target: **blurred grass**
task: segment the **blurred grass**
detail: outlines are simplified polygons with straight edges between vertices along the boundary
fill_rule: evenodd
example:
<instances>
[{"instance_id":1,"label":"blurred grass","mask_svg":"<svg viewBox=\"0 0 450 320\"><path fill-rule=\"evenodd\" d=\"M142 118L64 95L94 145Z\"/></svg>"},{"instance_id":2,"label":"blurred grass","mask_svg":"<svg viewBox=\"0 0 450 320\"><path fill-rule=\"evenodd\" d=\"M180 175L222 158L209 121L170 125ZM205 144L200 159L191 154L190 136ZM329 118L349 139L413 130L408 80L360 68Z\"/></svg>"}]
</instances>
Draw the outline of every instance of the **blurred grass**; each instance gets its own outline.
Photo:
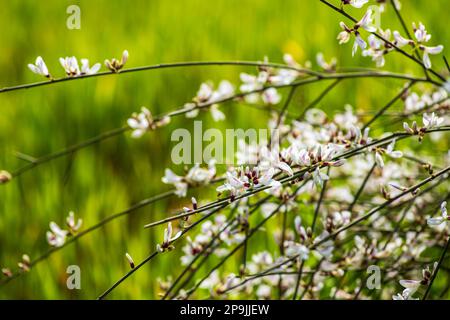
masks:
<instances>
[{"instance_id":1,"label":"blurred grass","mask_svg":"<svg viewBox=\"0 0 450 320\"><path fill-rule=\"evenodd\" d=\"M351 58L351 45L339 46L335 40L342 18L317 1L222 0L156 1L27 1L4 1L0 15L0 71L0 87L41 81L25 67L41 54L54 76L64 75L57 58L71 55L90 59L91 64L119 56L125 48L131 53L128 67L166 62L204 60L261 60L266 56L280 63L283 52L290 52L298 61L313 60L317 52L324 52L327 59L335 55L343 67L373 66L370 60L360 57ZM159 181L165 168L170 166L170 130L179 126L191 127L186 119L178 118L168 127L135 141L125 134L37 168L0 188L0 266L14 267L24 252L35 258L48 249L44 234L51 219L62 225L67 214L71 210L84 219L84 227L88 227L106 216L124 209L142 199L169 189ZM240 71L253 72L253 68L221 67L201 67L185 69L163 70L89 79L0 94L0 168L12 171L25 163L12 155L16 150L36 157L50 153L122 125L130 114L145 104L155 115L173 109L192 99L201 81L227 79L237 84ZM143 224L165 216L182 205L181 200L173 199L141 209L128 217L119 219L53 255L26 275L0 289L0 298L93 299L129 269L123 254L129 251L136 261L141 261L161 239L163 227L144 231ZM375 110L391 99L402 85L398 80L346 80L319 105L333 114L348 102L361 110ZM180 269L178 256L174 254L161 256L138 272L112 294L112 298L157 298L156 278L173 274ZM403 1L403 12L408 21L422 21L433 36L433 43L447 44L450 32L442 9L447 4L445 0L431 1ZM264 126L268 115L261 111L240 106L227 105L221 108L227 115L227 122L220 128ZM326 84L319 84L299 90L290 110L297 115L303 104L312 100ZM78 264L82 271L82 290L68 291L65 286L66 266ZM420 74L421 70L394 53L387 57L386 69ZM81 8L81 30L67 30L66 25L66 6L77 3ZM383 25L400 30L399 25L390 11L384 18ZM271 245L270 237L261 237L264 241L255 241L255 248ZM443 62L437 58L433 60L436 69L443 69ZM210 115L204 114L200 118L210 122ZM364 12L353 10L357 16Z\"/></svg>"}]
</instances>

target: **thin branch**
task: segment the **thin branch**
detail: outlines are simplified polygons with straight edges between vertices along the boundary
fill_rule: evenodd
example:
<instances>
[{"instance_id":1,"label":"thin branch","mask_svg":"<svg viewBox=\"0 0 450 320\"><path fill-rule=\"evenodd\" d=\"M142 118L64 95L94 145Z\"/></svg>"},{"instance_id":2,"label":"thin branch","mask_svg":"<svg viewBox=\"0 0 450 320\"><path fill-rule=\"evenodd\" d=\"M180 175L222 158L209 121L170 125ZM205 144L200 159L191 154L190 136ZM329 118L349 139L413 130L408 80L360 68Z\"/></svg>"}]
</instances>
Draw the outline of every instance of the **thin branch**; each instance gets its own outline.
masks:
<instances>
[{"instance_id":1,"label":"thin branch","mask_svg":"<svg viewBox=\"0 0 450 320\"><path fill-rule=\"evenodd\" d=\"M132 269L126 274L117 281L114 284L98 297L98 301L103 299L108 295L119 285L125 280L129 277L135 272L151 260L158 255L159 251L156 251L151 254L134 268ZM199 224L210 217L211 216L222 209L224 207L220 207L216 209L205 215L200 219L183 230L181 236L179 237L170 243L174 243L181 239L183 235L184 235L188 232L194 228Z\"/></svg>"},{"instance_id":2,"label":"thin branch","mask_svg":"<svg viewBox=\"0 0 450 320\"><path fill-rule=\"evenodd\" d=\"M368 127L382 115L393 105L400 99L404 96L404 94L416 83L413 81L408 84L390 101L382 108L365 124L361 130L362 131L363 131Z\"/></svg>"},{"instance_id":3,"label":"thin branch","mask_svg":"<svg viewBox=\"0 0 450 320\"><path fill-rule=\"evenodd\" d=\"M442 265L444 259L449 247L450 243L450 237L448 237L445 247L441 254L440 258L436 267L433 272L429 285L428 285L423 297L422 300L426 300L433 284L438 272Z\"/></svg>"},{"instance_id":4,"label":"thin branch","mask_svg":"<svg viewBox=\"0 0 450 320\"><path fill-rule=\"evenodd\" d=\"M377 165L374 163L369 171L365 177L352 201L348 208L348 211L352 212L353 208L357 202L362 193L370 178Z\"/></svg>"},{"instance_id":5,"label":"thin branch","mask_svg":"<svg viewBox=\"0 0 450 320\"><path fill-rule=\"evenodd\" d=\"M121 70L118 73L107 71L94 74L75 77L68 77L53 79L46 81L38 82L7 87L0 89L0 93L20 90L49 85L69 81L73 81L90 78L117 75L128 73L162 69L186 67L209 66L243 66L266 67L298 71L300 73L312 75L317 75L317 72L307 69L291 67L285 64L273 63L266 63L250 61L194 61L192 62L182 62L168 63L135 67Z\"/></svg>"}]
</instances>

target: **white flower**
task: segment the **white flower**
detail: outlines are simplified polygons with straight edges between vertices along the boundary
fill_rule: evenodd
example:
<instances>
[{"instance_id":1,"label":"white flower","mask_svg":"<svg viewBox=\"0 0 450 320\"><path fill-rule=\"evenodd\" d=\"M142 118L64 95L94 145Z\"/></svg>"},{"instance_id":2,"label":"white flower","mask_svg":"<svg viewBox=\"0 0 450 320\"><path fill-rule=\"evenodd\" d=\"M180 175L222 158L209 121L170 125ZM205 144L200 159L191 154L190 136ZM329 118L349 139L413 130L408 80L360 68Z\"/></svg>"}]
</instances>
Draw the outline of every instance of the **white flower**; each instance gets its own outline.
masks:
<instances>
[{"instance_id":1,"label":"white flower","mask_svg":"<svg viewBox=\"0 0 450 320\"><path fill-rule=\"evenodd\" d=\"M234 87L230 82L226 80L222 80L218 86L217 90L214 90L213 85L209 83L202 83L196 95L193 99L194 103L189 103L185 104L184 108L191 111L186 113L186 117L191 118L195 118L199 113L200 109L196 107L200 104L201 105L206 105L210 104L210 111L215 122L220 121L225 119L224 113L219 110L219 106L215 103L231 97L234 95Z\"/></svg>"},{"instance_id":2,"label":"white flower","mask_svg":"<svg viewBox=\"0 0 450 320\"><path fill-rule=\"evenodd\" d=\"M280 69L275 75L271 75L269 79L271 84L278 85L286 85L290 84L295 81L300 74L298 71L290 69ZM297 67L300 68L302 67Z\"/></svg>"},{"instance_id":3,"label":"white flower","mask_svg":"<svg viewBox=\"0 0 450 320\"><path fill-rule=\"evenodd\" d=\"M295 230L299 236L302 241L305 241L307 237L307 233L305 228L302 225L301 217L300 216L296 216L294 220L294 224Z\"/></svg>"},{"instance_id":4,"label":"white flower","mask_svg":"<svg viewBox=\"0 0 450 320\"><path fill-rule=\"evenodd\" d=\"M405 99L405 109L408 111L414 111L419 110L425 107L426 104L417 93L413 92Z\"/></svg>"},{"instance_id":5,"label":"white flower","mask_svg":"<svg viewBox=\"0 0 450 320\"><path fill-rule=\"evenodd\" d=\"M263 175L258 177L258 182L255 187L264 186L270 186L269 192L274 191L276 191L281 187L281 183L273 178L275 171L272 167L263 174Z\"/></svg>"},{"instance_id":6,"label":"white flower","mask_svg":"<svg viewBox=\"0 0 450 320\"><path fill-rule=\"evenodd\" d=\"M444 47L441 45L430 47L422 45L427 42L431 39L431 35L426 32L425 26L421 23L419 24L419 28L417 28L415 23L413 23L414 34L418 44L419 49L423 51L423 61L424 65L428 70L432 67L431 61L429 55L435 55L441 53ZM398 31L394 31L394 36L396 43L398 47L402 47L408 44L415 46L415 42L410 39L406 39L400 35Z\"/></svg>"},{"instance_id":7,"label":"white flower","mask_svg":"<svg viewBox=\"0 0 450 320\"><path fill-rule=\"evenodd\" d=\"M430 54L433 55L440 54L443 50L443 45L439 45L434 47L429 47L421 45L419 48L424 52L423 57L423 62L426 68L429 69L432 67L431 61L429 56Z\"/></svg>"},{"instance_id":8,"label":"white flower","mask_svg":"<svg viewBox=\"0 0 450 320\"><path fill-rule=\"evenodd\" d=\"M208 164L208 168L203 168L198 164L195 165L191 168L186 176L186 181L191 184L196 185L208 184L213 178L216 174L215 161L213 158Z\"/></svg>"},{"instance_id":9,"label":"white flower","mask_svg":"<svg viewBox=\"0 0 450 320\"><path fill-rule=\"evenodd\" d=\"M345 5L349 4L354 7L357 8L361 8L370 0L342 0L342 3Z\"/></svg>"},{"instance_id":10,"label":"white flower","mask_svg":"<svg viewBox=\"0 0 450 320\"><path fill-rule=\"evenodd\" d=\"M434 112L430 115L425 113L423 115L423 123L425 128L430 129L438 126L442 124L444 120L444 118L436 116Z\"/></svg>"},{"instance_id":11,"label":"white flower","mask_svg":"<svg viewBox=\"0 0 450 320\"><path fill-rule=\"evenodd\" d=\"M211 98L213 93L213 86L207 83L202 83L196 95L195 100L200 103L202 103L206 102Z\"/></svg>"},{"instance_id":12,"label":"white flower","mask_svg":"<svg viewBox=\"0 0 450 320\"><path fill-rule=\"evenodd\" d=\"M321 172L319 168L317 167L315 171L313 173L313 180L316 186L320 188L323 188L324 181L329 180L329 178L327 174Z\"/></svg>"},{"instance_id":13,"label":"white flower","mask_svg":"<svg viewBox=\"0 0 450 320\"><path fill-rule=\"evenodd\" d=\"M385 59L384 57L385 53L383 47L382 49L382 44L383 44L375 35L371 34L368 39L369 44L369 48L368 49L363 51L363 56L367 56L372 57L372 60L377 63L376 64L377 67L383 67L385 63Z\"/></svg>"},{"instance_id":14,"label":"white flower","mask_svg":"<svg viewBox=\"0 0 450 320\"><path fill-rule=\"evenodd\" d=\"M403 155L404 154L400 151L394 151L394 149L396 141L394 139L388 146L386 150L386 154L393 158L401 158Z\"/></svg>"},{"instance_id":15,"label":"white flower","mask_svg":"<svg viewBox=\"0 0 450 320\"><path fill-rule=\"evenodd\" d=\"M419 132L418 129L416 121L413 121L411 128L408 123L404 122L403 125L403 127L407 133L412 134L417 134Z\"/></svg>"},{"instance_id":16,"label":"white flower","mask_svg":"<svg viewBox=\"0 0 450 320\"><path fill-rule=\"evenodd\" d=\"M302 166L310 166L311 164L311 159L309 153L306 149L301 149L301 150L294 152L293 151L292 159L295 164Z\"/></svg>"},{"instance_id":17,"label":"white flower","mask_svg":"<svg viewBox=\"0 0 450 320\"><path fill-rule=\"evenodd\" d=\"M159 252L170 251L174 249L174 247L171 243L178 239L182 234L182 231L180 231L172 237L172 233L173 231L172 226L170 221L167 228L164 231L164 236L163 243L161 244L157 244L157 249Z\"/></svg>"},{"instance_id":18,"label":"white flower","mask_svg":"<svg viewBox=\"0 0 450 320\"><path fill-rule=\"evenodd\" d=\"M188 184L184 181L183 177L181 177L175 174L172 170L168 169L165 170L165 175L162 179L162 182L166 184L170 184L174 185L176 189L175 194L180 197L185 197L187 193L188 188Z\"/></svg>"},{"instance_id":19,"label":"white flower","mask_svg":"<svg viewBox=\"0 0 450 320\"><path fill-rule=\"evenodd\" d=\"M315 125L319 125L319 126L324 124L327 118L327 116L325 112L323 110L315 108L310 108L305 114L305 120L309 123Z\"/></svg>"},{"instance_id":20,"label":"white flower","mask_svg":"<svg viewBox=\"0 0 450 320\"><path fill-rule=\"evenodd\" d=\"M200 109L198 108L197 107L196 103L189 102L189 103L184 104L184 109L187 111L185 115L186 117L187 118L194 118L198 116Z\"/></svg>"},{"instance_id":21,"label":"white flower","mask_svg":"<svg viewBox=\"0 0 450 320\"><path fill-rule=\"evenodd\" d=\"M396 41L396 45L399 47L401 47L405 46L409 44L414 44L414 41L406 38L402 37L398 31L394 31L393 33L395 41Z\"/></svg>"},{"instance_id":22,"label":"white flower","mask_svg":"<svg viewBox=\"0 0 450 320\"><path fill-rule=\"evenodd\" d=\"M334 249L334 244L332 240L328 240L318 246L316 250L322 256L328 260L330 260L329 258L331 257ZM314 239L313 243L318 243L329 236L330 235L328 231L323 231L318 237Z\"/></svg>"},{"instance_id":23,"label":"white flower","mask_svg":"<svg viewBox=\"0 0 450 320\"><path fill-rule=\"evenodd\" d=\"M89 60L87 59L81 59L82 66L81 69L81 75L90 75L95 74L100 70L101 66L100 62L95 64L91 67L89 67Z\"/></svg>"},{"instance_id":24,"label":"white flower","mask_svg":"<svg viewBox=\"0 0 450 320\"><path fill-rule=\"evenodd\" d=\"M233 96L235 92L234 86L228 81L226 80L222 80L219 84L217 90L213 91L211 97L210 101L217 101L225 99Z\"/></svg>"},{"instance_id":25,"label":"white flower","mask_svg":"<svg viewBox=\"0 0 450 320\"><path fill-rule=\"evenodd\" d=\"M349 41L351 33L354 33L355 39L352 50L352 56L354 56L357 51L359 46L363 50L367 49L367 44L362 38L358 29L362 28L370 32L374 32L378 29L372 24L372 10L368 9L362 19L356 23L353 29L351 29L344 24L346 23L340 22L340 25L343 30L338 36L339 44L346 43Z\"/></svg>"},{"instance_id":26,"label":"white flower","mask_svg":"<svg viewBox=\"0 0 450 320\"><path fill-rule=\"evenodd\" d=\"M243 82L239 89L244 93L250 93L245 96L246 103L257 103L261 98L265 104L270 104L272 105L277 104L281 101L281 97L275 88L269 88L265 90L260 94L253 91L263 90L265 85L269 83L277 85L282 85L292 83L296 79L299 74L297 71L293 70L281 69L277 74L272 75L265 71L261 71L257 76L244 73L241 73L240 77L242 82Z\"/></svg>"},{"instance_id":27,"label":"white flower","mask_svg":"<svg viewBox=\"0 0 450 320\"><path fill-rule=\"evenodd\" d=\"M280 153L278 149L273 147L270 151L267 146L263 146L260 151L260 168L267 170L271 168L275 168L285 172L286 173L290 176L294 175L293 171L289 165L280 158Z\"/></svg>"},{"instance_id":28,"label":"white flower","mask_svg":"<svg viewBox=\"0 0 450 320\"><path fill-rule=\"evenodd\" d=\"M190 169L185 177L177 176L172 170L168 169L165 170L165 175L162 179L162 183L171 184L176 188L175 194L180 197L185 197L187 193L188 187L191 185L205 185L209 183L214 177L216 173L215 162L214 160L211 160L208 165L208 168L201 168L199 164L197 164Z\"/></svg>"},{"instance_id":29,"label":"white flower","mask_svg":"<svg viewBox=\"0 0 450 320\"><path fill-rule=\"evenodd\" d=\"M351 36L351 32L352 32L350 28L346 26L347 25L343 22L340 22L340 26L343 30L338 34L337 39L339 40L339 44L343 44L348 42L349 41Z\"/></svg>"},{"instance_id":30,"label":"white flower","mask_svg":"<svg viewBox=\"0 0 450 320\"><path fill-rule=\"evenodd\" d=\"M408 292L409 296L413 295L418 289L421 285L421 281L417 280L401 280L399 281L400 285L409 290Z\"/></svg>"},{"instance_id":31,"label":"white flower","mask_svg":"<svg viewBox=\"0 0 450 320\"><path fill-rule=\"evenodd\" d=\"M59 60L61 65L64 69L68 77L74 77L80 75L80 71L76 57L72 56L73 57L59 58Z\"/></svg>"},{"instance_id":32,"label":"white flower","mask_svg":"<svg viewBox=\"0 0 450 320\"><path fill-rule=\"evenodd\" d=\"M210 107L211 114L213 118L214 121L216 122L225 120L225 114L221 111L219 110L219 106L216 104L215 104Z\"/></svg>"},{"instance_id":33,"label":"white flower","mask_svg":"<svg viewBox=\"0 0 450 320\"><path fill-rule=\"evenodd\" d=\"M270 105L274 105L278 104L281 100L281 97L278 92L275 88L269 88L262 93L262 99L264 103Z\"/></svg>"},{"instance_id":34,"label":"white flower","mask_svg":"<svg viewBox=\"0 0 450 320\"><path fill-rule=\"evenodd\" d=\"M284 245L286 249L285 252L288 257L292 257L297 256L302 260L307 260L309 256L309 250L305 245L301 244L291 241L286 241Z\"/></svg>"},{"instance_id":35,"label":"white flower","mask_svg":"<svg viewBox=\"0 0 450 320\"><path fill-rule=\"evenodd\" d=\"M67 226L69 227L69 231L73 234L75 233L81 228L82 224L82 219L78 219L75 223L75 216L73 211L71 211L70 210L69 215L66 219Z\"/></svg>"},{"instance_id":36,"label":"white flower","mask_svg":"<svg viewBox=\"0 0 450 320\"><path fill-rule=\"evenodd\" d=\"M257 290L256 293L258 299L270 299L271 295L272 287L268 285L260 285Z\"/></svg>"},{"instance_id":37,"label":"white flower","mask_svg":"<svg viewBox=\"0 0 450 320\"><path fill-rule=\"evenodd\" d=\"M354 44L352 50L352 55L353 57L356 53L359 47L363 50L367 48L367 43L364 41L359 33L355 33L355 39Z\"/></svg>"},{"instance_id":38,"label":"white flower","mask_svg":"<svg viewBox=\"0 0 450 320\"><path fill-rule=\"evenodd\" d=\"M416 292L414 292L413 293L411 289L407 289L403 290L402 294L398 293L397 295L392 296L393 300L419 300L418 298L414 298L413 299L412 294Z\"/></svg>"},{"instance_id":39,"label":"white flower","mask_svg":"<svg viewBox=\"0 0 450 320\"><path fill-rule=\"evenodd\" d=\"M375 161L378 166L378 167L383 168L384 166L384 162L382 157L380 153L376 151L375 154Z\"/></svg>"},{"instance_id":40,"label":"white flower","mask_svg":"<svg viewBox=\"0 0 450 320\"><path fill-rule=\"evenodd\" d=\"M246 73L241 73L240 76L242 83L239 90L245 93L254 91L262 89L264 85L267 81L269 77L269 74L265 71L261 71L257 76L248 74Z\"/></svg>"},{"instance_id":41,"label":"white flower","mask_svg":"<svg viewBox=\"0 0 450 320\"><path fill-rule=\"evenodd\" d=\"M431 39L431 35L427 33L427 31L424 25L420 22L419 24L419 28L417 28L415 23L413 23L414 34L416 38L419 43L423 43L427 42Z\"/></svg>"},{"instance_id":42,"label":"white flower","mask_svg":"<svg viewBox=\"0 0 450 320\"><path fill-rule=\"evenodd\" d=\"M326 61L325 61L323 53L319 52L316 56L316 61L319 66L324 70L328 72L331 72L335 70L336 68L337 61L335 57L333 57L329 63Z\"/></svg>"},{"instance_id":43,"label":"white flower","mask_svg":"<svg viewBox=\"0 0 450 320\"><path fill-rule=\"evenodd\" d=\"M123 67L126 63L129 57L129 54L127 50L124 50L120 61L114 58L110 61L111 60L105 60L105 65L109 70L113 72L117 72L121 69L123 68Z\"/></svg>"},{"instance_id":44,"label":"white flower","mask_svg":"<svg viewBox=\"0 0 450 320\"><path fill-rule=\"evenodd\" d=\"M448 202L443 202L441 205L441 215L440 217L432 218L427 219L427 224L430 226L436 226L441 224L447 221L450 221L450 217L448 216L447 207L446 209L447 203Z\"/></svg>"},{"instance_id":45,"label":"white flower","mask_svg":"<svg viewBox=\"0 0 450 320\"><path fill-rule=\"evenodd\" d=\"M236 171L232 171L234 172L226 172L226 181L223 185L218 187L216 190L220 193L227 191L231 193L232 197L240 194L244 192L246 183L248 183L247 180L241 180L237 175Z\"/></svg>"},{"instance_id":46,"label":"white flower","mask_svg":"<svg viewBox=\"0 0 450 320\"><path fill-rule=\"evenodd\" d=\"M376 32L377 28L374 24L373 26L372 12L373 14L372 9L368 9L362 19L355 25L355 29L361 27L367 31L370 32Z\"/></svg>"},{"instance_id":47,"label":"white flower","mask_svg":"<svg viewBox=\"0 0 450 320\"><path fill-rule=\"evenodd\" d=\"M127 122L130 128L133 129L132 136L134 138L138 138L145 134L150 128L153 123L153 119L151 113L147 108L143 107L142 106L141 111L139 114L134 113L131 118L128 119Z\"/></svg>"},{"instance_id":48,"label":"white flower","mask_svg":"<svg viewBox=\"0 0 450 320\"><path fill-rule=\"evenodd\" d=\"M28 64L28 67L33 73L44 76L48 78L50 78L50 73L49 75L48 69L46 65L41 56L38 56L36 59L35 64Z\"/></svg>"},{"instance_id":49,"label":"white flower","mask_svg":"<svg viewBox=\"0 0 450 320\"><path fill-rule=\"evenodd\" d=\"M68 236L68 231L64 230L61 229L56 223L52 221L49 226L50 226L50 231L47 231L47 235L46 233L48 243L52 246L56 247L60 247L63 246L66 240L67 234Z\"/></svg>"}]
</instances>

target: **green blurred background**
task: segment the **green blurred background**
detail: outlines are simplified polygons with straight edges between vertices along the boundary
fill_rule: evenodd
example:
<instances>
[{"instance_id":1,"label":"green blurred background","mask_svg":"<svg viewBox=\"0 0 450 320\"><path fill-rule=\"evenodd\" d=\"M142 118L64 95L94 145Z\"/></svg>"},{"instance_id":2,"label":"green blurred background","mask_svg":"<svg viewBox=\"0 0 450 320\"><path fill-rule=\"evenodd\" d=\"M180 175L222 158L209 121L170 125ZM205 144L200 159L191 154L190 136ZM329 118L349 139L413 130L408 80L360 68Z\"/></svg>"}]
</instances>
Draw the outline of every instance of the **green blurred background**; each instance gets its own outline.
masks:
<instances>
[{"instance_id":1,"label":"green blurred background","mask_svg":"<svg viewBox=\"0 0 450 320\"><path fill-rule=\"evenodd\" d=\"M28 70L27 65L41 54L55 78L65 75L57 58L73 55L103 64L105 58L119 57L124 48L130 52L128 67L168 62L202 60L262 60L265 55L275 62L281 62L283 52L289 52L301 63L308 59L314 61L316 52L324 52L326 59L336 56L341 67L373 67L371 60L359 56L351 59L351 45L339 46L336 40L342 18L318 1L306 0L229 0L123 1L107 0L85 1L2 1L0 13L0 87L43 80ZM137 140L131 139L128 133L31 170L9 184L0 186L0 266L14 269L22 254L27 252L33 260L49 248L45 235L50 220L62 225L70 209L84 220L84 228L145 198L169 189L160 181L165 167L170 167L170 132L177 127L191 127L190 121L180 116L166 128ZM26 163L13 155L17 151L37 157L50 153L123 125L130 114L145 104L155 115L176 108L193 97L202 81L227 79L238 84L240 71L255 72L254 68L234 67L198 67L194 68L159 70L88 79L0 94L0 169L13 171ZM144 231L143 224L166 216L186 203L175 198L142 209L127 217L120 218L54 254L27 274L0 288L0 298L79 299L94 299L129 269L123 253L128 252L139 262L162 240L162 227ZM401 80L346 80L319 105L332 114L349 102L360 110L374 111L393 97L402 85ZM180 271L178 253L161 256L138 272L113 292L111 298L157 299L157 279ZM428 1L403 1L403 12L408 21L422 21L433 36L433 44L446 44L450 34L445 15L446 0ZM239 105L229 104L221 108L228 118L219 128L264 127L269 113ZM313 99L326 84L320 83L298 91L289 111L299 114L302 106ZM421 74L421 70L394 53L387 57L386 70ZM82 273L82 290L66 290L66 267L72 264L80 265ZM66 26L66 7L75 3L81 7L81 30L69 30ZM391 10L382 19L383 26L401 30ZM199 117L210 127L216 126L206 112ZM440 58L433 58L436 70L444 68ZM255 249L266 246L264 241L255 243ZM351 10L357 16L362 16L363 11Z\"/></svg>"}]
</instances>

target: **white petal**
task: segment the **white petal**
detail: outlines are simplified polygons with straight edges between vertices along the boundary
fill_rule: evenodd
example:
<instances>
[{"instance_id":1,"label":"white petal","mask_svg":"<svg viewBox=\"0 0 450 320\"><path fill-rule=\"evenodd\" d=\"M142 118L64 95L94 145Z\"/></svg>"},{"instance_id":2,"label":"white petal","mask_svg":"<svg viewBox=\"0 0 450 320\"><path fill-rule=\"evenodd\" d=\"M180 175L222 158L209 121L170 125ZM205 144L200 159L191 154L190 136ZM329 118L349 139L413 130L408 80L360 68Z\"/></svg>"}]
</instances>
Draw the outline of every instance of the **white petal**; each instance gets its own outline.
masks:
<instances>
[{"instance_id":1,"label":"white petal","mask_svg":"<svg viewBox=\"0 0 450 320\"><path fill-rule=\"evenodd\" d=\"M431 61L427 52L425 50L423 57L423 62L426 69L430 69L432 66Z\"/></svg>"},{"instance_id":2,"label":"white petal","mask_svg":"<svg viewBox=\"0 0 450 320\"><path fill-rule=\"evenodd\" d=\"M430 54L434 54L432 55L438 54L442 52L444 47L442 46L444 45L438 45L440 46L430 47L426 47L426 51Z\"/></svg>"},{"instance_id":3,"label":"white petal","mask_svg":"<svg viewBox=\"0 0 450 320\"><path fill-rule=\"evenodd\" d=\"M431 226L436 226L442 224L444 222L444 218L442 217L439 217L435 218L431 218L427 219L427 224Z\"/></svg>"},{"instance_id":4,"label":"white petal","mask_svg":"<svg viewBox=\"0 0 450 320\"><path fill-rule=\"evenodd\" d=\"M100 70L101 66L101 64L99 63L97 63L93 65L90 70L90 74L94 74L98 72Z\"/></svg>"},{"instance_id":5,"label":"white petal","mask_svg":"<svg viewBox=\"0 0 450 320\"><path fill-rule=\"evenodd\" d=\"M28 64L28 68L34 73L40 75L42 75L41 70L39 68L32 64Z\"/></svg>"}]
</instances>

